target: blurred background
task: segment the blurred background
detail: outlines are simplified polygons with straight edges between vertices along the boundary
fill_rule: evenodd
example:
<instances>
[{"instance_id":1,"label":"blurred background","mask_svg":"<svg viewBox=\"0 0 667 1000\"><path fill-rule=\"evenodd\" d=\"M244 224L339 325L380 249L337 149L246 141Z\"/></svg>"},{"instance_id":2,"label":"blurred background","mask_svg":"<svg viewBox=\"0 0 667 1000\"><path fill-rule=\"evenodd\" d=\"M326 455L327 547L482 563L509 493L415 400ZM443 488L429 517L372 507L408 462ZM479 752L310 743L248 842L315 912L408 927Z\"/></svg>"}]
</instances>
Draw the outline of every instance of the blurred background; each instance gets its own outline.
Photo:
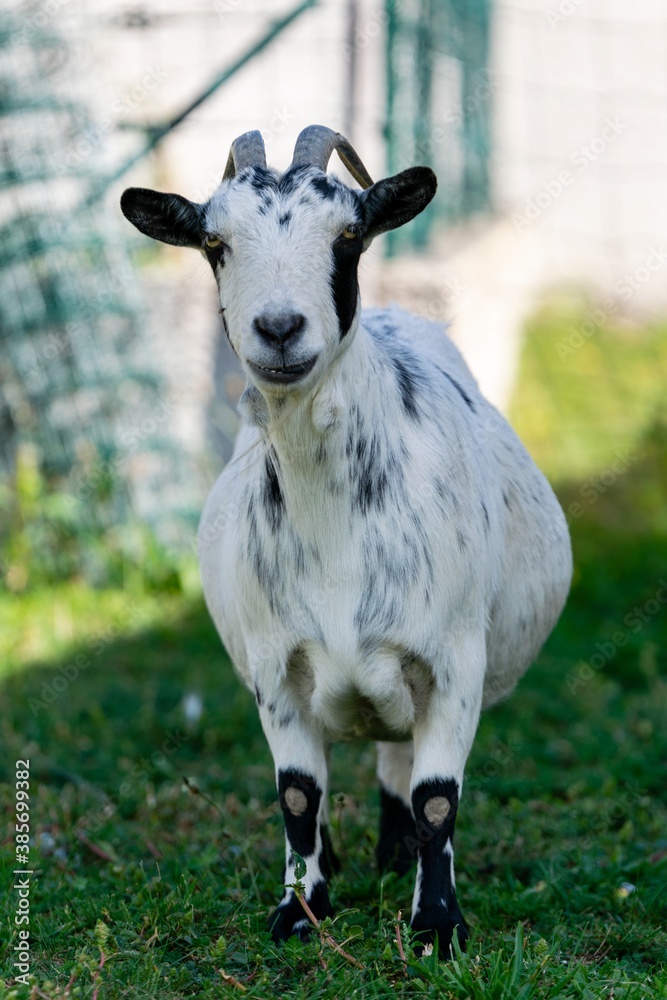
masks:
<instances>
[{"instance_id":1,"label":"blurred background","mask_svg":"<svg viewBox=\"0 0 667 1000\"><path fill-rule=\"evenodd\" d=\"M440 178L437 199L413 223L377 241L361 260L360 279L365 306L396 302L446 323L487 395L508 417L555 488L570 523L575 557L573 591L559 626L513 699L484 716L467 770L467 821L460 824L461 890L497 944L518 919L549 940L554 969L566 969L562 953L579 955L578 975L611 981L626 960L638 983L666 951L664 762L667 757L667 196L667 6L660 0L440 0L41 0L5 3L0 18L0 737L9 757L30 757L38 796L31 814L42 879L35 923L44 977L87 976L92 991L111 928L128 946L111 967L123 982L161 982L140 995L185 997L194 962L220 962L220 913L240 937L227 967L242 977L267 947L264 937L247 944L275 896L280 832L271 763L251 697L235 680L202 602L194 551L196 525L206 493L232 451L242 380L226 344L209 267L196 252L155 244L137 233L120 214L119 197L126 186L148 186L204 202L220 182L232 139L251 128L263 131L270 165L286 168L299 130L315 122L345 132L375 178L418 164L431 164ZM378 892L373 867L373 750L369 748L334 751L335 837L352 875L337 892L369 913ZM404 887L391 903L393 917L410 895ZM140 887L129 911L124 904L129 884ZM536 983L547 973L537 952ZM335 156L330 168L351 183ZM206 793L194 796L185 773Z\"/></svg>"},{"instance_id":2,"label":"blurred background","mask_svg":"<svg viewBox=\"0 0 667 1000\"><path fill-rule=\"evenodd\" d=\"M667 200L662 191L667 155L667 10L656 0L633 6L600 0L522 0L322 0L297 4L256 0L214 0L200 3L46 0L3 8L0 44L2 123L0 437L0 472L5 510L15 509L15 490L42 490L48 517L26 547L40 547L38 573L50 562L101 579L109 570L91 538L78 554L70 534L114 530L112 548L146 547L145 528L170 550L186 550L211 476L229 456L238 423L235 405L243 385L218 322L214 286L203 262L194 254L152 244L132 231L118 211L118 198L125 185L152 186L204 201L218 185L232 138L250 128L262 129L271 165L286 167L299 129L316 121L347 133L376 177L419 163L431 164L439 176L438 196L430 210L365 254L360 272L365 305L394 301L447 322L488 397L505 411L522 398L522 420L541 437L538 460L568 475L599 472L654 416L654 392L636 391L636 415L620 397L642 355L655 377L666 365L662 338L645 330L667 312ZM543 359L554 425L525 410L518 375L528 322L547 304L564 315ZM6 537L12 514L3 529L5 582L20 592L29 572ZM623 343L607 351L604 339L612 326Z\"/></svg>"}]
</instances>

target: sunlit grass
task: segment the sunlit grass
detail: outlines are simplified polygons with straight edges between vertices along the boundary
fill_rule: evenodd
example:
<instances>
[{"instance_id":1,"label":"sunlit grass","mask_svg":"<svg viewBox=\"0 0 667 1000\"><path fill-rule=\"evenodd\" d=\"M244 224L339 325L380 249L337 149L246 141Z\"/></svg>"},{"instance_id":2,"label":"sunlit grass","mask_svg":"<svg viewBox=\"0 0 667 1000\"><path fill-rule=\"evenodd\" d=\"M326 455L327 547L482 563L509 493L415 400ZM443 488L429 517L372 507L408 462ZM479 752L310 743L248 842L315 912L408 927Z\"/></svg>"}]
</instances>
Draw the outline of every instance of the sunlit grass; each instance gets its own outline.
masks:
<instances>
[{"instance_id":1,"label":"sunlit grass","mask_svg":"<svg viewBox=\"0 0 667 1000\"><path fill-rule=\"evenodd\" d=\"M511 419L529 449L549 477L554 481L586 480L600 475L619 457L631 466L644 439L658 419L667 419L667 324L639 327L608 317L594 323L595 309L566 300L547 307L529 322L518 382L511 409Z\"/></svg>"}]
</instances>

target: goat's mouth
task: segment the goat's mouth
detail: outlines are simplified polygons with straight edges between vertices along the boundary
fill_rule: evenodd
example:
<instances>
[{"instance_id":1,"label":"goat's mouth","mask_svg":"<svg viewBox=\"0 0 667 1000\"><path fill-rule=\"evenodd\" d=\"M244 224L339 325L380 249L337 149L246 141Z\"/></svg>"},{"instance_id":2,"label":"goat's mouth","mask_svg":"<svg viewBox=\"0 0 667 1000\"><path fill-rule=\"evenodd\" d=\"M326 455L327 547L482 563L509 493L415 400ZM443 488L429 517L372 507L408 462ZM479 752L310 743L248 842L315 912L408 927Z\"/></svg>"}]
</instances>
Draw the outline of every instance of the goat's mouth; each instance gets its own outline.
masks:
<instances>
[{"instance_id":1,"label":"goat's mouth","mask_svg":"<svg viewBox=\"0 0 667 1000\"><path fill-rule=\"evenodd\" d=\"M317 360L317 354L311 358L297 364L280 366L265 367L249 360L247 362L253 373L264 381L276 384L288 384L298 381L312 370Z\"/></svg>"}]
</instances>

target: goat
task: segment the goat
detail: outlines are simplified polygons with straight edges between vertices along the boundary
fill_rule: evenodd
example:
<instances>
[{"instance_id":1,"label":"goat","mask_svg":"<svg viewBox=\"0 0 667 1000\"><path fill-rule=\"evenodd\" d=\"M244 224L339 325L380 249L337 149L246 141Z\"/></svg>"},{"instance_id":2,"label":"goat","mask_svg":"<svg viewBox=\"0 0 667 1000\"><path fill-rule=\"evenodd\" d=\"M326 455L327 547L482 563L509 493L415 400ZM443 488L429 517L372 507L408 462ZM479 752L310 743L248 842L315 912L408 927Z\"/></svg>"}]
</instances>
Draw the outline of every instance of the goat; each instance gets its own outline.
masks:
<instances>
[{"instance_id":1,"label":"goat","mask_svg":"<svg viewBox=\"0 0 667 1000\"><path fill-rule=\"evenodd\" d=\"M299 134L291 166L283 174L268 168L260 132L249 132L234 141L221 185L206 204L193 203L178 195L129 188L122 196L122 212L143 233L160 241L202 250L216 277L225 332L249 382L238 406L243 418L233 457L214 486L202 514L198 546L204 593L211 616L241 679L253 691L273 758L286 835L285 891L269 921L274 940L306 935L309 924L293 890L296 851L306 861L305 897L318 919L332 914L327 883L337 863L327 830L327 747L333 740L377 740L381 815L377 857L379 868L404 872L418 862L411 920L419 953L437 938L442 956L450 956L454 931L464 948L468 932L455 895L453 838L465 766L482 710L510 693L556 623L569 591L573 562L565 517L550 487L504 418L486 401L458 351L441 327L396 308L361 311L357 279L359 257L377 235L408 222L428 205L436 190L435 174L421 165L375 183L345 138L318 125ZM334 148L362 190L352 189L326 172Z\"/></svg>"}]
</instances>

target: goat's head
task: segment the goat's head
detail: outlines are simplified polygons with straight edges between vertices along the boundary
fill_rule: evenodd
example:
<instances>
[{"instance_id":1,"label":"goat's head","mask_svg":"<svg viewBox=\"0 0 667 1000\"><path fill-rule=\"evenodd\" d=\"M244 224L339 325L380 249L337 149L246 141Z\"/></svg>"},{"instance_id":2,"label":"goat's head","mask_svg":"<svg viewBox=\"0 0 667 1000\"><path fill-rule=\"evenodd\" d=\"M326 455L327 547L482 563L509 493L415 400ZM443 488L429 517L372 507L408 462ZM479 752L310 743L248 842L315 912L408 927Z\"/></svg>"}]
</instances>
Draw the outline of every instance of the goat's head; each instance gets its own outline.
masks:
<instances>
[{"instance_id":1,"label":"goat's head","mask_svg":"<svg viewBox=\"0 0 667 1000\"><path fill-rule=\"evenodd\" d=\"M354 332L359 305L357 269L360 256L375 236L408 222L426 207L436 191L436 177L428 167L414 167L374 184L350 144L340 135L320 126L309 126L298 136L291 167L282 174L267 168L261 133L249 132L234 141L221 185L206 204L196 204L180 196L133 188L126 190L121 199L122 213L143 233L162 242L199 249L207 257L216 278L227 335L248 377L264 395L311 388L346 346ZM333 148L364 190L353 190L325 172Z\"/></svg>"}]
</instances>

